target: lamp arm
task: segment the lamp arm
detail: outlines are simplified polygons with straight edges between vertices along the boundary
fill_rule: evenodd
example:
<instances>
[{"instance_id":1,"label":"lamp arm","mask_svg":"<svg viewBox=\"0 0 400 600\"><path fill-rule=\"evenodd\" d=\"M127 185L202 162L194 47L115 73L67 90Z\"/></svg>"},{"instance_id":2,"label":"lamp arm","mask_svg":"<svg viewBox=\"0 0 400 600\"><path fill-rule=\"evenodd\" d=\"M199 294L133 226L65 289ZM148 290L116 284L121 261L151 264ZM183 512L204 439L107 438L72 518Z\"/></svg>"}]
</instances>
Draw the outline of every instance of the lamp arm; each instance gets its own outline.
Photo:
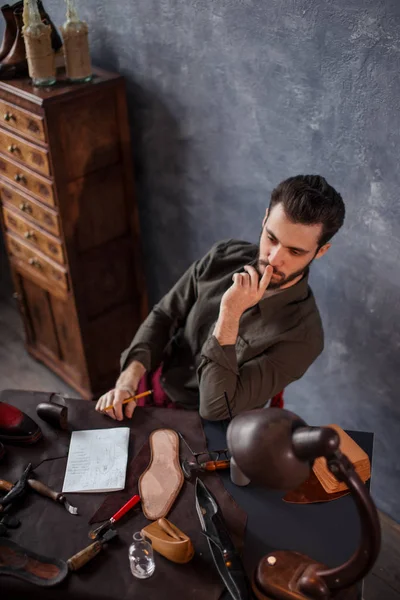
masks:
<instances>
[{"instance_id":1,"label":"lamp arm","mask_svg":"<svg viewBox=\"0 0 400 600\"><path fill-rule=\"evenodd\" d=\"M347 562L335 568L316 571L316 576L323 579L330 590L339 590L350 586L361 580L371 569L379 554L381 542L381 532L379 518L376 508L366 487L356 472L353 465L347 457L338 450L331 456L327 458L328 468L337 479L346 483L357 506L361 524L361 539L357 550Z\"/></svg>"}]
</instances>

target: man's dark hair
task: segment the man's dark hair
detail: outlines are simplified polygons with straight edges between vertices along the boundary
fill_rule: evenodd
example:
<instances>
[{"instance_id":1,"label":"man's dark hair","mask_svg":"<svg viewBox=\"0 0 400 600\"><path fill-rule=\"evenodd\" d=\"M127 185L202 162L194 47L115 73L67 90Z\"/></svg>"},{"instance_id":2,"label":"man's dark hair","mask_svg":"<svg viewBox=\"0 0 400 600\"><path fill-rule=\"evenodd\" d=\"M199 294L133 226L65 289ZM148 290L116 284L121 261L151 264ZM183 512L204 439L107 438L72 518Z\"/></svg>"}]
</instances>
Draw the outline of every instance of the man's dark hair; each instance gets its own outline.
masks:
<instances>
[{"instance_id":1,"label":"man's dark hair","mask_svg":"<svg viewBox=\"0 0 400 600\"><path fill-rule=\"evenodd\" d=\"M323 228L319 243L319 248L327 243L337 232L343 224L345 215L345 206L341 195L331 186L327 182L324 177L317 175L300 175L286 179L272 191L269 212L276 205L282 203L285 213L290 221L307 225L322 224Z\"/></svg>"}]
</instances>

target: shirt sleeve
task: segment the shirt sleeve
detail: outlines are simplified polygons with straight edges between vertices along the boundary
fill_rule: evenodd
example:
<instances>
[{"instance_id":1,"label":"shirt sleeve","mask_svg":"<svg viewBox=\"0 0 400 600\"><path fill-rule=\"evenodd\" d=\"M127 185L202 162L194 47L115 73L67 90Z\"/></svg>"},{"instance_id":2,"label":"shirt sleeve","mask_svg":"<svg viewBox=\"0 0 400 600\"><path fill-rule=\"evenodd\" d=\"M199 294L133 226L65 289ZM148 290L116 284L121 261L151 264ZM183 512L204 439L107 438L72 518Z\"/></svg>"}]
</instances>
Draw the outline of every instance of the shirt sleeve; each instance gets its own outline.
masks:
<instances>
[{"instance_id":1,"label":"shirt sleeve","mask_svg":"<svg viewBox=\"0 0 400 600\"><path fill-rule=\"evenodd\" d=\"M323 347L323 339L318 336L308 340L278 342L264 353L238 367L235 345L221 346L215 336L211 336L204 344L202 350L202 361L198 370L200 398L200 415L204 418L210 420L221 420L229 418L229 414L224 393L226 392L230 407L233 416L246 410L263 407L271 397L280 392L288 385L301 377L322 351Z\"/></svg>"},{"instance_id":2,"label":"shirt sleeve","mask_svg":"<svg viewBox=\"0 0 400 600\"><path fill-rule=\"evenodd\" d=\"M120 363L122 371L134 360L140 361L148 371L157 369L162 360L163 352L174 334L185 322L186 318L197 298L197 282L210 260L211 251L204 258L192 264L167 294L153 308L136 333L129 347L122 353Z\"/></svg>"}]
</instances>

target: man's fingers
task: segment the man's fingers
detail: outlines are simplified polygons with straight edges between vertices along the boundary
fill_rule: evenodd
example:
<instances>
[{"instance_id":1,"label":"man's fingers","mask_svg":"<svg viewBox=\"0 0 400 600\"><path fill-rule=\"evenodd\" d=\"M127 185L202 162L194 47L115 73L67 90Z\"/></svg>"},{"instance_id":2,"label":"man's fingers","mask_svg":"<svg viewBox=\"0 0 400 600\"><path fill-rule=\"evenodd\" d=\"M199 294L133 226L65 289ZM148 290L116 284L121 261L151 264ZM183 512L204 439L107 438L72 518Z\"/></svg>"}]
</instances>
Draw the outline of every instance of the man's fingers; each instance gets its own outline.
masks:
<instances>
[{"instance_id":1,"label":"man's fingers","mask_svg":"<svg viewBox=\"0 0 400 600\"><path fill-rule=\"evenodd\" d=\"M136 401L133 400L131 401L125 405L125 415L127 418L131 418L135 409L137 404Z\"/></svg>"},{"instance_id":2,"label":"man's fingers","mask_svg":"<svg viewBox=\"0 0 400 600\"><path fill-rule=\"evenodd\" d=\"M130 396L129 392L128 392L124 390L115 389L114 399L113 404L114 412L117 420L123 420L123 413L122 404L123 400L124 400Z\"/></svg>"},{"instance_id":3,"label":"man's fingers","mask_svg":"<svg viewBox=\"0 0 400 600\"><path fill-rule=\"evenodd\" d=\"M256 291L258 290L259 282L259 276L255 268L250 265L245 265L244 268L248 274L251 283L251 287Z\"/></svg>"},{"instance_id":4,"label":"man's fingers","mask_svg":"<svg viewBox=\"0 0 400 600\"><path fill-rule=\"evenodd\" d=\"M110 391L100 397L96 404L95 410L99 412L102 412L108 416L115 419L114 411L111 409L105 412L105 408L108 406L113 405L114 397L114 390L110 390Z\"/></svg>"},{"instance_id":5,"label":"man's fingers","mask_svg":"<svg viewBox=\"0 0 400 600\"><path fill-rule=\"evenodd\" d=\"M263 294L267 288L269 284L273 274L273 267L270 265L268 265L265 270L260 280L259 286L259 290L261 294Z\"/></svg>"},{"instance_id":6,"label":"man's fingers","mask_svg":"<svg viewBox=\"0 0 400 600\"><path fill-rule=\"evenodd\" d=\"M243 285L242 284L242 275L239 273L234 273L232 277L233 283L239 286Z\"/></svg>"}]
</instances>

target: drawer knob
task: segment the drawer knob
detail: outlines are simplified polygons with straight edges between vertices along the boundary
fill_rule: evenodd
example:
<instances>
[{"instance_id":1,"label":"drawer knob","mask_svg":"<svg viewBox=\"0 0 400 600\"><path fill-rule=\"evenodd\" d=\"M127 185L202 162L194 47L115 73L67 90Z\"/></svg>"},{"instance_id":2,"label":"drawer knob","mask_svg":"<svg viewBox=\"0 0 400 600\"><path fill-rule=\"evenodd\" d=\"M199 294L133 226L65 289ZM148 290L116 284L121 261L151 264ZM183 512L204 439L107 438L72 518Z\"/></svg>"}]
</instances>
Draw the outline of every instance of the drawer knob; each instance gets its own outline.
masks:
<instances>
[{"instance_id":1,"label":"drawer knob","mask_svg":"<svg viewBox=\"0 0 400 600\"><path fill-rule=\"evenodd\" d=\"M28 261L28 263L32 266L33 266L38 269L40 269L43 267L37 258L30 258Z\"/></svg>"},{"instance_id":2,"label":"drawer knob","mask_svg":"<svg viewBox=\"0 0 400 600\"><path fill-rule=\"evenodd\" d=\"M15 153L19 151L18 146L17 146L13 144L12 143L9 147L8 145L8 151L11 153Z\"/></svg>"},{"instance_id":3,"label":"drawer knob","mask_svg":"<svg viewBox=\"0 0 400 600\"><path fill-rule=\"evenodd\" d=\"M17 182L24 182L26 181L25 177L21 174L17 173L14 177L14 180Z\"/></svg>"},{"instance_id":4,"label":"drawer knob","mask_svg":"<svg viewBox=\"0 0 400 600\"><path fill-rule=\"evenodd\" d=\"M19 206L20 210L23 210L21 211L31 213L32 211L32 209L30 205L26 202L21 202Z\"/></svg>"},{"instance_id":5,"label":"drawer knob","mask_svg":"<svg viewBox=\"0 0 400 600\"><path fill-rule=\"evenodd\" d=\"M11 113L10 112L6 112L4 115L4 120L6 121L15 120L15 116Z\"/></svg>"},{"instance_id":6,"label":"drawer knob","mask_svg":"<svg viewBox=\"0 0 400 600\"><path fill-rule=\"evenodd\" d=\"M29 240L30 239L34 239L35 237L35 233L32 231L27 231L24 233L24 237Z\"/></svg>"}]
</instances>

